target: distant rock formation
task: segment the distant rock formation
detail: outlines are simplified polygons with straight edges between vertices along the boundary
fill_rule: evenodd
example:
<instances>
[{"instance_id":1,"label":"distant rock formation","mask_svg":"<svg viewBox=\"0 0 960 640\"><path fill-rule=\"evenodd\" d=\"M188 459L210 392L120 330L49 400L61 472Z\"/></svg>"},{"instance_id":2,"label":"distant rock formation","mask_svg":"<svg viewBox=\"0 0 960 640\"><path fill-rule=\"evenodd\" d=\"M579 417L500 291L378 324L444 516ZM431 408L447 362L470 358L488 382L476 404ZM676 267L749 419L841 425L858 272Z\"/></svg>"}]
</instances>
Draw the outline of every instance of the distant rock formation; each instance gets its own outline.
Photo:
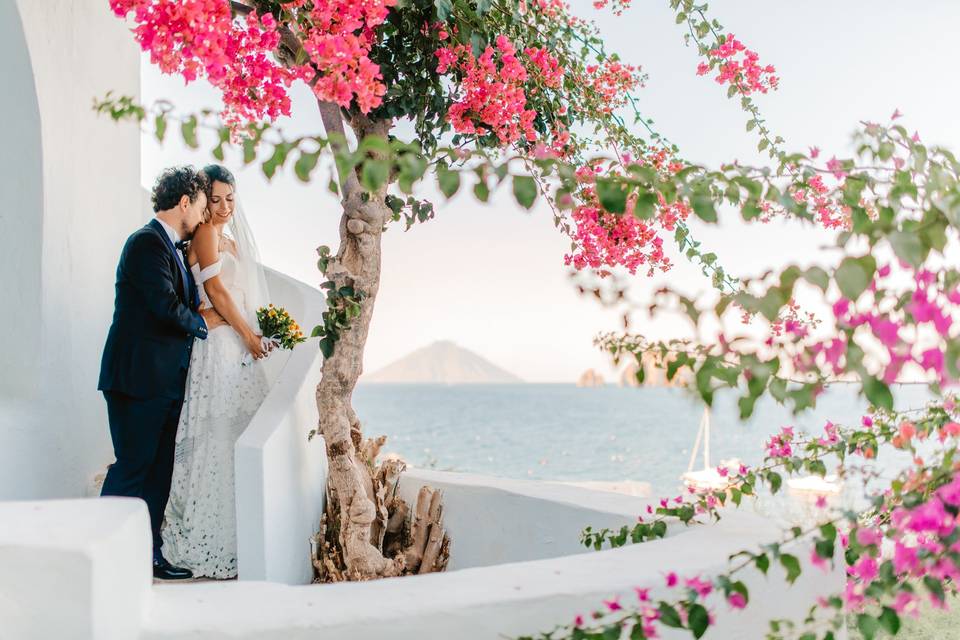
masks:
<instances>
[{"instance_id":1,"label":"distant rock formation","mask_svg":"<svg viewBox=\"0 0 960 640\"><path fill-rule=\"evenodd\" d=\"M621 373L619 383L621 387L637 387L641 386L654 387L680 387L687 386L691 379L691 373L689 368L684 366L679 369L672 380L666 380L666 369L657 367L657 355L652 352L644 352L641 357L644 371L644 380L642 384L637 379L638 366L636 361L631 362Z\"/></svg>"},{"instance_id":2,"label":"distant rock formation","mask_svg":"<svg viewBox=\"0 0 960 640\"><path fill-rule=\"evenodd\" d=\"M480 356L449 341L439 341L421 348L375 372L361 377L360 381L366 383L413 383L464 384L495 383L504 384L523 383L523 380L511 373L491 363Z\"/></svg>"},{"instance_id":3,"label":"distant rock formation","mask_svg":"<svg viewBox=\"0 0 960 640\"><path fill-rule=\"evenodd\" d=\"M577 387L595 387L605 385L606 382L600 373L591 368L583 372L577 382Z\"/></svg>"}]
</instances>

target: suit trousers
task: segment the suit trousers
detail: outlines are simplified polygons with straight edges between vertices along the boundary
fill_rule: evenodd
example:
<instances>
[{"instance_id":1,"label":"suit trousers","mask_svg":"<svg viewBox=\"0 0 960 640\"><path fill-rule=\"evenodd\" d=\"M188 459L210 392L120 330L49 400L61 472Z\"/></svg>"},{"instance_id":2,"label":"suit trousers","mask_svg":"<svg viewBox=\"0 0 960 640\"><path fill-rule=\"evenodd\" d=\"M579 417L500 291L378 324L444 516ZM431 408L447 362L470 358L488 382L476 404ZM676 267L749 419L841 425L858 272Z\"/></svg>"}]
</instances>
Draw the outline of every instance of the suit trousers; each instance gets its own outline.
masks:
<instances>
[{"instance_id":1,"label":"suit trousers","mask_svg":"<svg viewBox=\"0 0 960 640\"><path fill-rule=\"evenodd\" d=\"M162 541L160 531L169 495L174 461L175 441L183 400L161 397L143 399L112 391L105 391L109 423L116 461L108 470L100 496L117 496L138 497L145 501L149 511L153 540L153 554L155 559L160 558Z\"/></svg>"}]
</instances>

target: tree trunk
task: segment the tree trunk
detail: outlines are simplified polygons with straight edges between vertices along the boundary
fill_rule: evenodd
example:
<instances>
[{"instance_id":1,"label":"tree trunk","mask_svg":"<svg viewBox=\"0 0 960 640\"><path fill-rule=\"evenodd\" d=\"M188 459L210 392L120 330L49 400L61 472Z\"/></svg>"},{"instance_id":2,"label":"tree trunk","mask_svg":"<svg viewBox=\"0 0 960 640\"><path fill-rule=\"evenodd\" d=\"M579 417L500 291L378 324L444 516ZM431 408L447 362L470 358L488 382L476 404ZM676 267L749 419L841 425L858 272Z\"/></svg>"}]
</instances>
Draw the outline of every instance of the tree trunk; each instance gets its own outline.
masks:
<instances>
[{"instance_id":1,"label":"tree trunk","mask_svg":"<svg viewBox=\"0 0 960 640\"><path fill-rule=\"evenodd\" d=\"M407 532L406 517L410 509L395 493L397 480L404 464L391 460L378 467L376 458L386 438L364 439L360 423L351 405L353 390L362 371L363 352L380 283L382 231L392 213L385 203L387 184L370 194L360 187L355 171L340 176L343 211L340 224L340 245L335 257L329 261L326 275L338 288L348 286L364 294L360 313L340 335L332 355L324 361L321 380L316 391L320 433L324 436L328 460L328 508L316 543L320 556L314 559L321 580L359 580L441 570L446 566L449 544L443 528L440 493L422 488L411 536ZM356 116L350 120L358 141L369 135L386 136L393 123ZM320 109L327 135L343 134L343 120L338 106L320 102Z\"/></svg>"}]
</instances>

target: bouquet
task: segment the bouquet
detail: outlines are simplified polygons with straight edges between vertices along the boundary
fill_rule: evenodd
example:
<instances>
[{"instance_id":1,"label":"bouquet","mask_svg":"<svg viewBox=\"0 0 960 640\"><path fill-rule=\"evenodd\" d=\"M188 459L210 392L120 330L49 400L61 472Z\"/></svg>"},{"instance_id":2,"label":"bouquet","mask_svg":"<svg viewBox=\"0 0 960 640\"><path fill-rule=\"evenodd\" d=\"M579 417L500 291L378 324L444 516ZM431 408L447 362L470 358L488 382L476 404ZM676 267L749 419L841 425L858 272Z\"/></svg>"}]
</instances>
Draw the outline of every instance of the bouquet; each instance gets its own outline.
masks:
<instances>
[{"instance_id":1,"label":"bouquet","mask_svg":"<svg viewBox=\"0 0 960 640\"><path fill-rule=\"evenodd\" d=\"M275 307L272 303L265 307L259 308L256 312L258 324L262 335L265 349L271 349L275 347L290 350L306 340L298 324L283 307ZM249 364L253 359L248 352L244 358L244 364Z\"/></svg>"}]
</instances>

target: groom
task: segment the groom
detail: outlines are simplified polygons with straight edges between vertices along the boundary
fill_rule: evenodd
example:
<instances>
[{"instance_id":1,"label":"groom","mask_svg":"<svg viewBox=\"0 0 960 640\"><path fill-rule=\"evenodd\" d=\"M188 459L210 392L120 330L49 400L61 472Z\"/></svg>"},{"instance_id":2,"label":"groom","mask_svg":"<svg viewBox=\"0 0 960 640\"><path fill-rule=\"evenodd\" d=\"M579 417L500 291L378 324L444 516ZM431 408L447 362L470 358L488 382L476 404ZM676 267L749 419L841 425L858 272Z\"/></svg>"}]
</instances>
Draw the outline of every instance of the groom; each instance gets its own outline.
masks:
<instances>
[{"instance_id":1,"label":"groom","mask_svg":"<svg viewBox=\"0 0 960 640\"><path fill-rule=\"evenodd\" d=\"M162 557L160 529L171 485L176 435L194 338L207 339L208 319L213 326L220 318L213 312L198 313L199 296L182 248L204 219L206 178L188 166L164 170L153 187L152 200L156 217L129 237L121 253L116 275L115 310L103 353L98 389L104 392L116 462L108 468L101 495L140 497L147 503L153 535L153 575L159 579L191 579L191 571L173 566Z\"/></svg>"}]
</instances>

